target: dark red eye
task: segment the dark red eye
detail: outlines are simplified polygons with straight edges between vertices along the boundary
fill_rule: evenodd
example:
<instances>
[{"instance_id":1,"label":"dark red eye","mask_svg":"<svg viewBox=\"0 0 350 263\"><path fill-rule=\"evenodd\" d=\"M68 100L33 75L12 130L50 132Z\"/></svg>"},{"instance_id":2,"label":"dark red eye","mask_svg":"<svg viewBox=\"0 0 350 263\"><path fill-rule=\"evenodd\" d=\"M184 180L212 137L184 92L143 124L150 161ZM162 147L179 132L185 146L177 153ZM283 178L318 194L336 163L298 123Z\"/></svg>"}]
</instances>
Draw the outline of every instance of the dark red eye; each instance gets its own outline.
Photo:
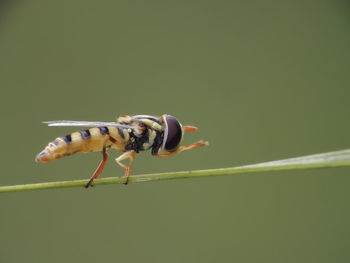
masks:
<instances>
[{"instance_id":1,"label":"dark red eye","mask_svg":"<svg viewBox=\"0 0 350 263\"><path fill-rule=\"evenodd\" d=\"M181 140L182 136L182 129L180 124L176 119L176 118L170 115L166 115L165 118L167 125L167 136L165 146L165 150L168 151L173 151L177 149Z\"/></svg>"}]
</instances>

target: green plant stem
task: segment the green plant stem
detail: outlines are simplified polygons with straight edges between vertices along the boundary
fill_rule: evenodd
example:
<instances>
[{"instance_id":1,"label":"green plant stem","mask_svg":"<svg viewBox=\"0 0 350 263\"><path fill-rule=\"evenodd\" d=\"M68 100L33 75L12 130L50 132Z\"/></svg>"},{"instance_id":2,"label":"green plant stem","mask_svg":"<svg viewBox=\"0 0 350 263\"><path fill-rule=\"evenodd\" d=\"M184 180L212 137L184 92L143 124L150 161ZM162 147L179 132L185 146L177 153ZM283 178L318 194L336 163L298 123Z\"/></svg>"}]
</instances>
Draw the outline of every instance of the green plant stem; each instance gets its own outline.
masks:
<instances>
[{"instance_id":1,"label":"green plant stem","mask_svg":"<svg viewBox=\"0 0 350 263\"><path fill-rule=\"evenodd\" d=\"M220 176L238 174L277 171L298 170L324 168L345 167L350 166L350 149L338 151L312 155L269 162L255 164L229 168L225 168L202 170L175 172L149 174L134 176L130 176L129 181L131 183L135 183L152 181L191 178L214 176ZM85 186L88 181L89 180L86 179L82 180L63 181L55 182L51 182L21 185L5 186L0 187L0 193L9 192L49 189L59 188L78 187ZM115 184L125 183L125 176L122 177L113 177L96 179L92 185Z\"/></svg>"}]
</instances>

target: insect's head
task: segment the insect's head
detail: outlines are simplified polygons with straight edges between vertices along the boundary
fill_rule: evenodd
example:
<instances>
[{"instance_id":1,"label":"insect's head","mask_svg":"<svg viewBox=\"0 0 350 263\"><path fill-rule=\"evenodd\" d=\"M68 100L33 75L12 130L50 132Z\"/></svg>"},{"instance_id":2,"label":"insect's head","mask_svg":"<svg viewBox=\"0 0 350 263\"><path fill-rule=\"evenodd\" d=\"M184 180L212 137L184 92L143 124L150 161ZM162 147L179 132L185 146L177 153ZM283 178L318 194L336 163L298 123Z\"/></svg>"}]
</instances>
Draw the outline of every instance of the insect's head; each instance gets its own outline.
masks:
<instances>
[{"instance_id":1,"label":"insect's head","mask_svg":"<svg viewBox=\"0 0 350 263\"><path fill-rule=\"evenodd\" d=\"M197 130L197 128L192 126L182 126L182 125L174 116L166 114L165 114L161 116L161 120L163 121L164 125L164 136L162 145L159 150L158 153L165 152L171 152L176 151L179 147L184 136L184 131L191 132L193 132Z\"/></svg>"}]
</instances>

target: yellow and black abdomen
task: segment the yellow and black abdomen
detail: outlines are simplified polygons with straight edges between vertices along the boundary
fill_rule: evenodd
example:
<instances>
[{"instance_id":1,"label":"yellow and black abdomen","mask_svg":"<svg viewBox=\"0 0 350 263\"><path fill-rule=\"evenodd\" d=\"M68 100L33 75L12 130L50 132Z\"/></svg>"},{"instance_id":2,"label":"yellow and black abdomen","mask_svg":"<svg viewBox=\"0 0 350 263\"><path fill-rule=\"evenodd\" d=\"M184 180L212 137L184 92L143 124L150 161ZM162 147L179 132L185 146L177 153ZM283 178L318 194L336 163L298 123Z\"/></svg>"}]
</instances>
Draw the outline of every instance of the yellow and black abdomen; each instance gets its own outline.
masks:
<instances>
[{"instance_id":1,"label":"yellow and black abdomen","mask_svg":"<svg viewBox=\"0 0 350 263\"><path fill-rule=\"evenodd\" d=\"M46 163L54 160L80 152L102 151L105 148L112 146L120 151L125 151L124 144L125 139L130 139L124 137L128 137L128 133L121 129L116 127L96 127L76 132L63 136L57 138L52 142L49 143L43 151L38 154L35 160L38 162Z\"/></svg>"}]
</instances>

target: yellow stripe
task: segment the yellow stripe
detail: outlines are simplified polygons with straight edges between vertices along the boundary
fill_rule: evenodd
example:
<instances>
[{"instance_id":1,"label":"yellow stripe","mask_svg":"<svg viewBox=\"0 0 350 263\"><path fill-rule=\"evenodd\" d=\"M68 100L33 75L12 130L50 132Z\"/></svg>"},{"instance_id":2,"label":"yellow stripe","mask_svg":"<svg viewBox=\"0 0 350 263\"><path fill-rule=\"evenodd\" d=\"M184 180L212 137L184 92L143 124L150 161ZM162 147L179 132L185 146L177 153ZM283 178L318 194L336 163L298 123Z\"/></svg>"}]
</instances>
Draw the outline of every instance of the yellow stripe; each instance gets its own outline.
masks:
<instances>
[{"instance_id":1,"label":"yellow stripe","mask_svg":"<svg viewBox=\"0 0 350 263\"><path fill-rule=\"evenodd\" d=\"M71 135L72 143L81 141L82 139L80 132L75 132L71 133Z\"/></svg>"},{"instance_id":2,"label":"yellow stripe","mask_svg":"<svg viewBox=\"0 0 350 263\"><path fill-rule=\"evenodd\" d=\"M102 135L100 133L100 129L96 127L92 128L89 129L91 136L95 136Z\"/></svg>"}]
</instances>

